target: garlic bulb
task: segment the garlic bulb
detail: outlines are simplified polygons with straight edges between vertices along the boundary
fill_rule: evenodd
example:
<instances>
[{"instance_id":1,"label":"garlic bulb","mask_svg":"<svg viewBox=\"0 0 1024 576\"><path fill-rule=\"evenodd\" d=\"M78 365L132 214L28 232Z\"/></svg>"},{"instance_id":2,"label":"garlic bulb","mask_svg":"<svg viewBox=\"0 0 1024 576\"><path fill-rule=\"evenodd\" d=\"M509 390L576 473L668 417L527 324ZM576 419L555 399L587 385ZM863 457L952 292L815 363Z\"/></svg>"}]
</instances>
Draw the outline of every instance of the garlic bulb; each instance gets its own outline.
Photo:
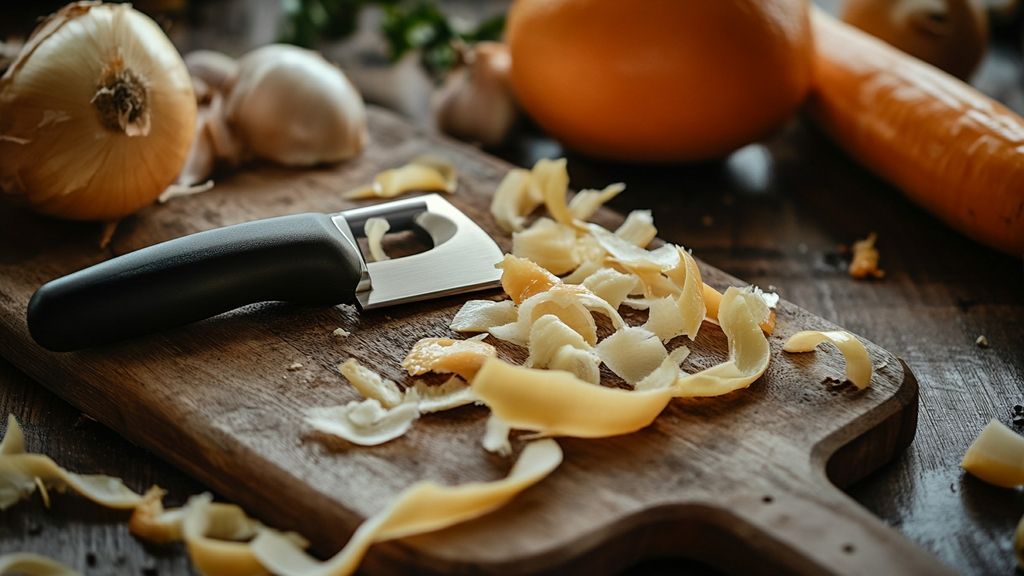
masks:
<instances>
[{"instance_id":1,"label":"garlic bulb","mask_svg":"<svg viewBox=\"0 0 1024 576\"><path fill-rule=\"evenodd\" d=\"M517 122L518 111L508 78L512 61L507 46L492 42L481 42L469 49L464 56L465 64L451 71L434 98L435 119L439 130L454 137L492 147L500 145L507 139Z\"/></svg>"},{"instance_id":2,"label":"garlic bulb","mask_svg":"<svg viewBox=\"0 0 1024 576\"><path fill-rule=\"evenodd\" d=\"M190 78L181 57L157 24L128 5L111 5L94 2L80 2L68 5L39 25L15 62L0 79L0 189L42 213L76 220L110 220L125 216L152 202L175 178L184 163L193 137L196 109Z\"/></svg>"},{"instance_id":3,"label":"garlic bulb","mask_svg":"<svg viewBox=\"0 0 1024 576\"><path fill-rule=\"evenodd\" d=\"M289 166L305 166L348 159L360 153L367 139L366 112L360 95L340 70L314 52L288 45L269 45L250 52L239 60L238 74L228 93L225 108L225 119L247 154Z\"/></svg>"}]
</instances>

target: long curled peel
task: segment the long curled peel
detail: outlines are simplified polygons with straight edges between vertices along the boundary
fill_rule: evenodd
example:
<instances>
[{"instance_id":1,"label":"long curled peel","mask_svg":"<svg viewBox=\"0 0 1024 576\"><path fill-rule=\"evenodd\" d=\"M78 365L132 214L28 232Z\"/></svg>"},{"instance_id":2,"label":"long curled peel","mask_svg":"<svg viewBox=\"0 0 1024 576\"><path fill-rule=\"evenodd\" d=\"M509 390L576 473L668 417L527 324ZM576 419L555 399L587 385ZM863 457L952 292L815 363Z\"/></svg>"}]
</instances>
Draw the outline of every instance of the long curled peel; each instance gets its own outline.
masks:
<instances>
[{"instance_id":1,"label":"long curled peel","mask_svg":"<svg viewBox=\"0 0 1024 576\"><path fill-rule=\"evenodd\" d=\"M813 351L819 344L827 342L837 347L842 353L846 362L846 379L853 383L858 389L864 389L870 386L873 369L871 361L867 351L863 344L850 333L843 331L802 331L796 333L789 338L784 345L783 350L792 353L800 353Z\"/></svg>"},{"instance_id":2,"label":"long curled peel","mask_svg":"<svg viewBox=\"0 0 1024 576\"><path fill-rule=\"evenodd\" d=\"M431 481L418 482L404 491L385 509L362 524L342 550L326 562L320 562L307 555L292 541L278 533L267 531L260 533L250 545L252 552L264 568L283 576L336 576L352 574L371 545L378 542L434 531L485 515L503 506L518 494L548 476L562 461L562 451L555 440L547 439L533 442L526 446L507 477L493 482L476 482L455 486L443 486Z\"/></svg>"}]
</instances>

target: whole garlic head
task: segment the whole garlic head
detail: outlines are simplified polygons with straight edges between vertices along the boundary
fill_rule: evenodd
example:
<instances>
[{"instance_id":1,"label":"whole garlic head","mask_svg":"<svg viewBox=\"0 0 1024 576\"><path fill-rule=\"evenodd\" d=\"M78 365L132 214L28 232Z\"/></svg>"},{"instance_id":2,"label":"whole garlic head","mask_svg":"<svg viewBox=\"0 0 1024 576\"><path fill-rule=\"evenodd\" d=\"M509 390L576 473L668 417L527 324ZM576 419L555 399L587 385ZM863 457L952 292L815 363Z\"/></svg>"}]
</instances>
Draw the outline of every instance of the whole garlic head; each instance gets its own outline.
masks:
<instances>
[{"instance_id":1,"label":"whole garlic head","mask_svg":"<svg viewBox=\"0 0 1024 576\"><path fill-rule=\"evenodd\" d=\"M224 117L246 154L290 166L306 166L349 159L360 153L367 140L366 110L361 96L341 71L315 52L288 45L269 45L250 52L241 58L233 86L229 85Z\"/></svg>"},{"instance_id":2,"label":"whole garlic head","mask_svg":"<svg viewBox=\"0 0 1024 576\"><path fill-rule=\"evenodd\" d=\"M434 97L435 120L439 130L447 134L466 141L477 142L485 146L497 146L505 142L514 128L518 118L518 109L509 80L511 58L507 45L493 42L481 42L468 49L464 56L465 63L451 71Z\"/></svg>"}]
</instances>

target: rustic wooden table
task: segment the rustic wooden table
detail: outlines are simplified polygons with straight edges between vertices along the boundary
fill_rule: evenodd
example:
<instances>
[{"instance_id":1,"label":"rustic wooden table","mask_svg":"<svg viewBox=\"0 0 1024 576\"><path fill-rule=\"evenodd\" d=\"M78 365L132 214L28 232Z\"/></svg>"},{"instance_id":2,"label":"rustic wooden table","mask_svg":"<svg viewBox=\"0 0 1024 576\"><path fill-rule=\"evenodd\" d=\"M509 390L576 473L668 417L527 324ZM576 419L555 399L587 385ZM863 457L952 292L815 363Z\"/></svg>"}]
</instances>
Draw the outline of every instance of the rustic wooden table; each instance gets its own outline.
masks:
<instances>
[{"instance_id":1,"label":"rustic wooden table","mask_svg":"<svg viewBox=\"0 0 1024 576\"><path fill-rule=\"evenodd\" d=\"M1014 572L1011 544L1013 530L1024 511L1023 492L993 488L964 474L957 465L968 445L984 425L993 417L1024 432L1024 420L1014 421L1014 406L1024 404L1024 269L1021 259L994 253L958 236L851 161L799 119L764 144L748 147L723 162L696 166L635 167L600 163L569 155L574 186L587 187L623 180L630 188L612 204L618 210L652 208L663 238L692 248L704 261L753 283L775 287L788 299L875 342L906 359L920 382L920 415L917 438L906 453L849 491L858 501L963 574L1010 574ZM0 359L0 411L14 413L24 425L30 449L48 454L71 469L118 475L139 491L155 482L168 489L171 505L205 488L84 416ZM0 513L0 553L23 550L48 554L90 574L187 573L191 570L181 547L155 548L141 545L128 534L123 513L101 512L75 498L58 496L48 511L37 498ZM1024 114L1024 82L1018 38L1013 45L996 45L975 80L977 85ZM839 248L877 230L886 279L874 282L855 282L845 274L846 257ZM562 154L556 144L529 134L500 154L516 163L529 164L537 157ZM665 559L635 567L635 573L709 572L705 567ZM985 334L991 347L979 348L974 341Z\"/></svg>"}]
</instances>

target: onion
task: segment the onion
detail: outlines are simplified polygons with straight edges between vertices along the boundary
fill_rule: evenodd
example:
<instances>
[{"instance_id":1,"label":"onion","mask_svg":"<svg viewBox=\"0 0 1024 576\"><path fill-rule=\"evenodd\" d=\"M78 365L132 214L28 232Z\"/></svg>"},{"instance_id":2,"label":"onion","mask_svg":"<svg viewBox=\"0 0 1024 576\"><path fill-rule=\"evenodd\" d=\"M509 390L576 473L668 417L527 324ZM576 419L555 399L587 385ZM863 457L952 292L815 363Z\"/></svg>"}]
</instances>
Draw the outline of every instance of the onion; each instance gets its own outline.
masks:
<instances>
[{"instance_id":1,"label":"onion","mask_svg":"<svg viewBox=\"0 0 1024 576\"><path fill-rule=\"evenodd\" d=\"M149 204L174 181L185 161L194 133L196 106L189 74L177 51L154 21L127 5L111 5L94 2L74 2L39 24L21 53L0 80L0 190L41 213L74 220L116 220Z\"/></svg>"}]
</instances>

